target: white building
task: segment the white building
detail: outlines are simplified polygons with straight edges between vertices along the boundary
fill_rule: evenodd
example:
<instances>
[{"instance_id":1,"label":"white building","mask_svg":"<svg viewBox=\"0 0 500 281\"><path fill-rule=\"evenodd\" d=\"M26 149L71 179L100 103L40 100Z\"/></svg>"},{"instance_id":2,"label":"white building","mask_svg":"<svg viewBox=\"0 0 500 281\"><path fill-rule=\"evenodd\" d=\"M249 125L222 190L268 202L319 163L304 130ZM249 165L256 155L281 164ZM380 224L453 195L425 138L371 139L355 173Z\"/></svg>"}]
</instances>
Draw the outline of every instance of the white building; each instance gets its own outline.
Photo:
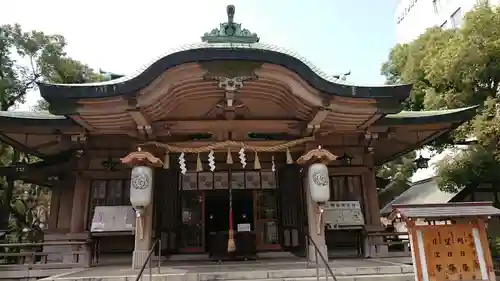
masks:
<instances>
[{"instance_id":1,"label":"white building","mask_svg":"<svg viewBox=\"0 0 500 281\"><path fill-rule=\"evenodd\" d=\"M439 26L447 28L458 28L462 24L464 15L474 7L479 2L487 1L491 5L496 5L500 4L500 0L399 0L395 14L397 41L399 43L406 43L417 38L420 34L424 33L427 28L434 26Z\"/></svg>"}]
</instances>

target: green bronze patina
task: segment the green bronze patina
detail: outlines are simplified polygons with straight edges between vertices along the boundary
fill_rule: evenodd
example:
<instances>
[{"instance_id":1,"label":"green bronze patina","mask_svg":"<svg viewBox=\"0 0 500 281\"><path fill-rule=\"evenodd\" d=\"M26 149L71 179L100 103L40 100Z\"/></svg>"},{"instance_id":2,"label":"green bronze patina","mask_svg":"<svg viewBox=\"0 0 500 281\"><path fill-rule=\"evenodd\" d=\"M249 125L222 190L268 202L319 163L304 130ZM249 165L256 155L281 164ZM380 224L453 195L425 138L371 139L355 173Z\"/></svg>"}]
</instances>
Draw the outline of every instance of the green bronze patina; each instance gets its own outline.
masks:
<instances>
[{"instance_id":1,"label":"green bronze patina","mask_svg":"<svg viewBox=\"0 0 500 281\"><path fill-rule=\"evenodd\" d=\"M227 14L228 18L227 22L221 23L220 28L216 28L211 31L204 34L201 38L203 42L210 43L244 43L251 44L259 42L259 38L256 33L252 33L247 29L242 29L241 24L234 22L235 9L234 5L227 5Z\"/></svg>"}]
</instances>

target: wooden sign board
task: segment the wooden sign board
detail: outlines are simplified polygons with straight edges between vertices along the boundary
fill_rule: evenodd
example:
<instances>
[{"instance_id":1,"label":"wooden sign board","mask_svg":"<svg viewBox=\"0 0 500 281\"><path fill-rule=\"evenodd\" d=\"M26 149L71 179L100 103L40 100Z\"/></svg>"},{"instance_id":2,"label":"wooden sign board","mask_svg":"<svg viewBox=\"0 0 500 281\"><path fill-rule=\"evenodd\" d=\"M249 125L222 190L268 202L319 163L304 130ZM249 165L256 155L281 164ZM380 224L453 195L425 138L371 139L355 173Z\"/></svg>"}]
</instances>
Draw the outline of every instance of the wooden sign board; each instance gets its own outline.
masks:
<instances>
[{"instance_id":1,"label":"wooden sign board","mask_svg":"<svg viewBox=\"0 0 500 281\"><path fill-rule=\"evenodd\" d=\"M324 212L324 221L328 228L333 229L338 228L344 226L364 226L365 222L359 201L329 201L323 206Z\"/></svg>"},{"instance_id":2,"label":"wooden sign board","mask_svg":"<svg viewBox=\"0 0 500 281\"><path fill-rule=\"evenodd\" d=\"M109 232L130 231L134 231L136 218L135 217L135 212L131 206L96 206L93 217L91 227L91 232Z\"/></svg>"},{"instance_id":3,"label":"wooden sign board","mask_svg":"<svg viewBox=\"0 0 500 281\"><path fill-rule=\"evenodd\" d=\"M483 238L480 234L478 225L470 223L468 224L440 225L418 225L410 228L410 233L412 237L412 253L417 276L419 281L490 280L489 275L490 268L488 268L485 253L489 254L489 250L484 251L484 247Z\"/></svg>"}]
</instances>

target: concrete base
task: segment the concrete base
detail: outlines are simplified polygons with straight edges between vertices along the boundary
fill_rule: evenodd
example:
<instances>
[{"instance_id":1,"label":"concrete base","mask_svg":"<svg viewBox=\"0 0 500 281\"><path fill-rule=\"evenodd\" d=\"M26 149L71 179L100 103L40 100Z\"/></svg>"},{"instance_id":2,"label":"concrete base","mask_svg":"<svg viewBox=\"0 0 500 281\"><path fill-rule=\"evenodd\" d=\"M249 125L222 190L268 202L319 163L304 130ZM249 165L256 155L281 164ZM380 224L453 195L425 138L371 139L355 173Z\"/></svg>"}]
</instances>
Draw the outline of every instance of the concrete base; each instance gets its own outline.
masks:
<instances>
[{"instance_id":1,"label":"concrete base","mask_svg":"<svg viewBox=\"0 0 500 281\"><path fill-rule=\"evenodd\" d=\"M315 262L316 260L316 248L313 246L315 245L309 245L308 257L308 261L311 262ZM326 245L318 245L320 251L324 258L328 261L328 249ZM319 254L318 255L318 260L321 264L323 262Z\"/></svg>"},{"instance_id":2,"label":"concrete base","mask_svg":"<svg viewBox=\"0 0 500 281\"><path fill-rule=\"evenodd\" d=\"M146 261L149 253L149 251L146 251L136 250L133 252L132 263L132 268L134 269L138 269L142 268L142 267Z\"/></svg>"}]
</instances>

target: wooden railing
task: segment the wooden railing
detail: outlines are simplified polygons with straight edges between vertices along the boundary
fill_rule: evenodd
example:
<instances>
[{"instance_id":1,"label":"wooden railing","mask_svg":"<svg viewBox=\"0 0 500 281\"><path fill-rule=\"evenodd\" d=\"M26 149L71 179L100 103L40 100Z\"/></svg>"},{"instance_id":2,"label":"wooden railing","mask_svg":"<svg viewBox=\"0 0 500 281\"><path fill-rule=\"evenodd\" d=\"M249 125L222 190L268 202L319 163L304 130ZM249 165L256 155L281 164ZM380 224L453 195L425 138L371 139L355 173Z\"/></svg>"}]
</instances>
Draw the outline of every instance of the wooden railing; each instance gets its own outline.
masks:
<instances>
[{"instance_id":1,"label":"wooden railing","mask_svg":"<svg viewBox=\"0 0 500 281\"><path fill-rule=\"evenodd\" d=\"M4 243L0 242L0 271L11 271L31 269L62 269L81 268L90 266L91 258L90 241L58 241L56 242L30 243Z\"/></svg>"},{"instance_id":2,"label":"wooden railing","mask_svg":"<svg viewBox=\"0 0 500 281\"><path fill-rule=\"evenodd\" d=\"M411 256L410 242L409 241L407 232L372 232L367 234L366 241L368 248L368 256L373 258L386 257L406 257Z\"/></svg>"}]
</instances>

